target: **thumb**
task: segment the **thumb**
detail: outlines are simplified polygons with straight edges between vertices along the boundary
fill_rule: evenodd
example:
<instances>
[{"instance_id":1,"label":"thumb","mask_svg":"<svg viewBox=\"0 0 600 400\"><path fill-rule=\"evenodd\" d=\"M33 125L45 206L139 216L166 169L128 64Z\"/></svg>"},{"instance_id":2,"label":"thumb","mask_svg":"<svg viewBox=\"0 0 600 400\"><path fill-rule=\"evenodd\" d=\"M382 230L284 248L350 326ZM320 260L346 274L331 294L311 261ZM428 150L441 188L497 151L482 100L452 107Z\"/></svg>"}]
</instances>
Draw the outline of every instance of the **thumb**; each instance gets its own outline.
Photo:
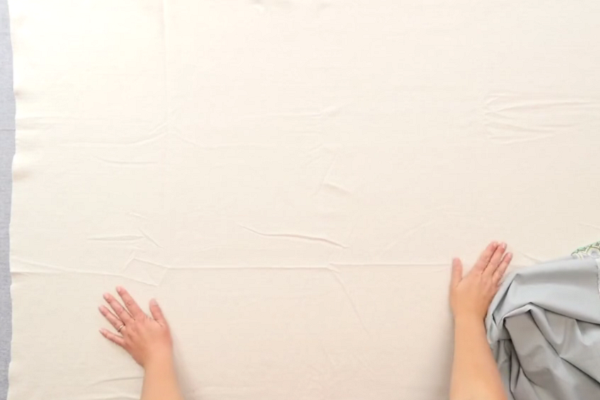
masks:
<instances>
[{"instance_id":1,"label":"thumb","mask_svg":"<svg viewBox=\"0 0 600 400\"><path fill-rule=\"evenodd\" d=\"M463 275L463 266L461 260L457 258L454 258L452 264L451 286L452 288L456 287L462 279Z\"/></svg>"}]
</instances>

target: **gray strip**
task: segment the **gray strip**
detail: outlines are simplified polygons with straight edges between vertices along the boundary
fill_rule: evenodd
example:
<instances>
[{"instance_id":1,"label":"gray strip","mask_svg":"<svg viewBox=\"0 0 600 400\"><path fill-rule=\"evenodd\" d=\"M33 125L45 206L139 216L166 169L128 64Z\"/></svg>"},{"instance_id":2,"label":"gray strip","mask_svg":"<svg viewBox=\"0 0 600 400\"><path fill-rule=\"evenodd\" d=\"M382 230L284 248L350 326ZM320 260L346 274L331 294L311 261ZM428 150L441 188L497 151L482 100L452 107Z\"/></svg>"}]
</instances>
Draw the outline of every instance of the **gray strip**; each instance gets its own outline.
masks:
<instances>
[{"instance_id":1,"label":"gray strip","mask_svg":"<svg viewBox=\"0 0 600 400\"><path fill-rule=\"evenodd\" d=\"M596 258L596 262L598 269L598 290L600 296L600 259L598 258Z\"/></svg>"},{"instance_id":2,"label":"gray strip","mask_svg":"<svg viewBox=\"0 0 600 400\"><path fill-rule=\"evenodd\" d=\"M10 38L10 30L7 0L0 0L0 399L6 399L8 387L8 367L10 359L11 327L12 318L11 312L9 257L9 230L11 195L11 169L15 146L15 105L13 93L12 57Z\"/></svg>"}]
</instances>

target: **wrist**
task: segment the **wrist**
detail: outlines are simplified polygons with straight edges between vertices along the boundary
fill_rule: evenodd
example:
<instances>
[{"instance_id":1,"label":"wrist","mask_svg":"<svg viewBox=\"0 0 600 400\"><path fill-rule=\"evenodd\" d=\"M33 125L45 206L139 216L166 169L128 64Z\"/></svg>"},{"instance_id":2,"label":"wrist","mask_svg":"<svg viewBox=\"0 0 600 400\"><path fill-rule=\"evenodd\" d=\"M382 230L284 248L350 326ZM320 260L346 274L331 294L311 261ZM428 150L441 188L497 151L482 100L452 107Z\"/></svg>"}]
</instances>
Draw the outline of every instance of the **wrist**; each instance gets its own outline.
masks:
<instances>
[{"instance_id":1,"label":"wrist","mask_svg":"<svg viewBox=\"0 0 600 400\"><path fill-rule=\"evenodd\" d=\"M169 350L158 350L149 355L143 366L144 369L155 368L165 368L172 367L174 362L173 361L173 353Z\"/></svg>"},{"instance_id":2,"label":"wrist","mask_svg":"<svg viewBox=\"0 0 600 400\"><path fill-rule=\"evenodd\" d=\"M454 315L454 319L455 325L484 325L485 318L480 315L472 313L458 313Z\"/></svg>"}]
</instances>

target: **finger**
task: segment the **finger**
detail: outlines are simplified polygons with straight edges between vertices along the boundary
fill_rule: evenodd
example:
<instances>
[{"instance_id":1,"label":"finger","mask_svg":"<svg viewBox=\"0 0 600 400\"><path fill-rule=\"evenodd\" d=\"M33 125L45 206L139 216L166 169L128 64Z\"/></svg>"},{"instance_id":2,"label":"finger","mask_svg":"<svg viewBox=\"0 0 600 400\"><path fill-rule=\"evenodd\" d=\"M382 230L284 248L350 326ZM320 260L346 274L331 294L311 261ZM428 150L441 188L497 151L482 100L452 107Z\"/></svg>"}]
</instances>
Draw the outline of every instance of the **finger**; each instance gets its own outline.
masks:
<instances>
[{"instance_id":1,"label":"finger","mask_svg":"<svg viewBox=\"0 0 600 400\"><path fill-rule=\"evenodd\" d=\"M100 306L99 309L101 313L110 323L118 332L124 325L125 324L106 307L104 306Z\"/></svg>"},{"instance_id":2,"label":"finger","mask_svg":"<svg viewBox=\"0 0 600 400\"><path fill-rule=\"evenodd\" d=\"M461 260L457 258L454 258L452 264L451 286L452 287L456 287L461 280L462 280L463 274L463 268Z\"/></svg>"},{"instance_id":3,"label":"finger","mask_svg":"<svg viewBox=\"0 0 600 400\"><path fill-rule=\"evenodd\" d=\"M498 246L497 242L493 241L495 242L491 242L481 254L478 260L473 268L473 271L483 272L489 263L491 258L495 251Z\"/></svg>"},{"instance_id":4,"label":"finger","mask_svg":"<svg viewBox=\"0 0 600 400\"><path fill-rule=\"evenodd\" d=\"M503 257L504 253L506 249L506 244L504 243L500 243L494 252L488 264L485 269L485 273L491 275L495 274L494 273L497 269Z\"/></svg>"},{"instance_id":5,"label":"finger","mask_svg":"<svg viewBox=\"0 0 600 400\"><path fill-rule=\"evenodd\" d=\"M161 325L164 326L168 326L167 322L162 311L160 307L155 299L150 300L150 306L149 306L152 317Z\"/></svg>"},{"instance_id":6,"label":"finger","mask_svg":"<svg viewBox=\"0 0 600 400\"><path fill-rule=\"evenodd\" d=\"M501 262L493 277L493 282L498 285L499 285L505 273L509 266L513 256L512 253L506 253Z\"/></svg>"},{"instance_id":7,"label":"finger","mask_svg":"<svg viewBox=\"0 0 600 400\"><path fill-rule=\"evenodd\" d=\"M125 341L122 337L115 334L105 329L101 329L100 332L105 338L122 347L124 347L125 343Z\"/></svg>"},{"instance_id":8,"label":"finger","mask_svg":"<svg viewBox=\"0 0 600 400\"><path fill-rule=\"evenodd\" d=\"M105 293L104 297L120 320L126 325L132 321L132 317L111 294Z\"/></svg>"},{"instance_id":9,"label":"finger","mask_svg":"<svg viewBox=\"0 0 600 400\"><path fill-rule=\"evenodd\" d=\"M125 289L121 287L117 287L116 289L118 293L122 299L129 313L135 319L139 319L145 316L145 314L136 302L132 297Z\"/></svg>"}]
</instances>

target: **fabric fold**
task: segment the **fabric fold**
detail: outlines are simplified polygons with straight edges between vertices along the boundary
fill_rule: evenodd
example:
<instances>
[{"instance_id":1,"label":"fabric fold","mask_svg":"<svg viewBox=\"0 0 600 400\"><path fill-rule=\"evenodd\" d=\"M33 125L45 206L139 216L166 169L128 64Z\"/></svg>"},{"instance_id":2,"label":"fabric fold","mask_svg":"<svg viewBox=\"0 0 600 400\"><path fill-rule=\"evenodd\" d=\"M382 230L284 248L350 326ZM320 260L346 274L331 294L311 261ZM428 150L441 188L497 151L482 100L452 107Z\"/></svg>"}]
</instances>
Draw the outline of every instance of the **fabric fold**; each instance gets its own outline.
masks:
<instances>
[{"instance_id":1,"label":"fabric fold","mask_svg":"<svg viewBox=\"0 0 600 400\"><path fill-rule=\"evenodd\" d=\"M599 258L590 257L582 247L569 258L561 259L518 270L507 277L491 305L486 320L489 341L511 400L588 400L600 398L600 323Z\"/></svg>"}]
</instances>

